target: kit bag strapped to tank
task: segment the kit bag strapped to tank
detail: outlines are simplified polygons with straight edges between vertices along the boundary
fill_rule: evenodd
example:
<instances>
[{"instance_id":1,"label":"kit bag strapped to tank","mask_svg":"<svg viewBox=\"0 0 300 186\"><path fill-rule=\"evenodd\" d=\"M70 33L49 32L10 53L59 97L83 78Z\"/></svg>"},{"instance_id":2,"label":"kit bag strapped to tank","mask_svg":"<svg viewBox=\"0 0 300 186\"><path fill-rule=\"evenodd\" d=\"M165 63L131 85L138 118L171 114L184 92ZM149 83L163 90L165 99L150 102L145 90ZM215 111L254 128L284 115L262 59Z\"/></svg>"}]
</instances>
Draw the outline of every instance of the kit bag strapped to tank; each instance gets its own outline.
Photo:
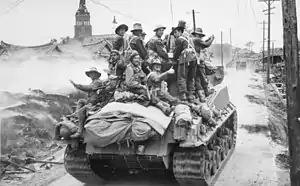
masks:
<instances>
[{"instance_id":1,"label":"kit bag strapped to tank","mask_svg":"<svg viewBox=\"0 0 300 186\"><path fill-rule=\"evenodd\" d=\"M212 66L212 63L207 61L208 60L204 60L205 72L206 75L212 75L216 73L216 68L213 64Z\"/></svg>"},{"instance_id":2,"label":"kit bag strapped to tank","mask_svg":"<svg viewBox=\"0 0 300 186\"><path fill-rule=\"evenodd\" d=\"M197 57L195 49L189 40L182 36L178 37L181 38L188 42L188 48L183 51L185 61L190 62L194 61L198 61L198 57Z\"/></svg>"}]
</instances>

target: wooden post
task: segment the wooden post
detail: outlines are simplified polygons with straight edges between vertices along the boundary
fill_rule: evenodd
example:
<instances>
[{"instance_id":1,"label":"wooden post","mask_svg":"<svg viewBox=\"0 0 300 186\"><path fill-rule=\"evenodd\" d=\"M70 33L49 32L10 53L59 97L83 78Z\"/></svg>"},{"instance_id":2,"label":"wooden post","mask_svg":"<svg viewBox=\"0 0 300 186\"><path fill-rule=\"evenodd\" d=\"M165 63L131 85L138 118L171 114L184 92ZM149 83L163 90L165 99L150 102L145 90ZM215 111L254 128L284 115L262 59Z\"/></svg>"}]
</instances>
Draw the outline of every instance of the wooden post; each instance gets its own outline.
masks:
<instances>
[{"instance_id":1,"label":"wooden post","mask_svg":"<svg viewBox=\"0 0 300 186\"><path fill-rule=\"evenodd\" d=\"M196 11L192 10L193 20L193 27L194 33L196 28L195 16L195 12Z\"/></svg>"},{"instance_id":2,"label":"wooden post","mask_svg":"<svg viewBox=\"0 0 300 186\"><path fill-rule=\"evenodd\" d=\"M224 66L224 65L223 62L224 64L223 59L223 34L221 30L221 63L223 68Z\"/></svg>"},{"instance_id":3,"label":"wooden post","mask_svg":"<svg viewBox=\"0 0 300 186\"><path fill-rule=\"evenodd\" d=\"M263 72L265 68L265 62L264 64L265 60L264 62L265 55L265 51L264 53L265 49L265 24L266 24L264 20L263 23L263 56L262 60L263 64Z\"/></svg>"},{"instance_id":4,"label":"wooden post","mask_svg":"<svg viewBox=\"0 0 300 186\"><path fill-rule=\"evenodd\" d=\"M295 0L282 0L283 29L284 43L284 57L286 68L286 82L287 102L287 106L288 112L287 116L288 122L289 150L290 160L291 158L290 167L290 174L291 186L300 186L300 119L300 84L299 67L298 48L297 25L296 4Z\"/></svg>"},{"instance_id":5,"label":"wooden post","mask_svg":"<svg viewBox=\"0 0 300 186\"><path fill-rule=\"evenodd\" d=\"M271 0L268 0L268 53L267 68L267 84L271 83L270 82L270 64L271 58L270 51L270 47L271 31L271 27L270 29L271 25L270 27L271 23Z\"/></svg>"}]
</instances>

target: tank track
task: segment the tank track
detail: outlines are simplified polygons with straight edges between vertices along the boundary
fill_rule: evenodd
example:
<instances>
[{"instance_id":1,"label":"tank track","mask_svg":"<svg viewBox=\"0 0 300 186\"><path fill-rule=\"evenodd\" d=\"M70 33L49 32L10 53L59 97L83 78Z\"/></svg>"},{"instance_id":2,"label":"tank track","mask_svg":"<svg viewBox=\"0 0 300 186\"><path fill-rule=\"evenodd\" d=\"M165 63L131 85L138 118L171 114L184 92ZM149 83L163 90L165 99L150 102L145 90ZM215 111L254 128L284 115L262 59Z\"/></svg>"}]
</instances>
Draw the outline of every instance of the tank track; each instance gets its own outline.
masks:
<instances>
[{"instance_id":1,"label":"tank track","mask_svg":"<svg viewBox=\"0 0 300 186\"><path fill-rule=\"evenodd\" d=\"M208 145L195 148L179 148L175 150L173 158L173 170L174 176L181 186L193 186L195 185L200 186L204 186L213 185L218 176L228 160L232 154L235 147L236 142L237 130L237 114L236 109L231 115L227 121L222 125L211 139Z\"/></svg>"},{"instance_id":2,"label":"tank track","mask_svg":"<svg viewBox=\"0 0 300 186\"><path fill-rule=\"evenodd\" d=\"M104 180L93 171L92 169L90 160L88 156L85 152L85 145L83 144L79 144L79 147L75 149L72 149L70 144L67 146L65 151L64 158L64 165L67 172L72 176L81 182L89 184L102 183Z\"/></svg>"}]
</instances>

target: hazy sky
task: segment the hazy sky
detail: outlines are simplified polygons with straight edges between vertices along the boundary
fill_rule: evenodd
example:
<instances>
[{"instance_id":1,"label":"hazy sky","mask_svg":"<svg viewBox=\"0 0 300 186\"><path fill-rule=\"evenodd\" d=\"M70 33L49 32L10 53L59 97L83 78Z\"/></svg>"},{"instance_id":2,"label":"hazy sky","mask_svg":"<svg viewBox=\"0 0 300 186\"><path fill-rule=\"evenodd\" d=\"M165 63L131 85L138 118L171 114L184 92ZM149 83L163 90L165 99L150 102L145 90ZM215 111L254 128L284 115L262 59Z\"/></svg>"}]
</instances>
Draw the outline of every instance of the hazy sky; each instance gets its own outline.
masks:
<instances>
[{"instance_id":1,"label":"hazy sky","mask_svg":"<svg viewBox=\"0 0 300 186\"><path fill-rule=\"evenodd\" d=\"M93 34L99 34L112 33L112 21L115 14L118 23L128 23L130 30L134 21L141 22L149 38L153 33L153 27L157 24L163 24L167 26L170 31L170 26L175 26L180 19L186 20L192 26L192 15L187 13L195 9L196 13L196 25L202 27L204 31L208 35L215 34L217 42L220 42L220 32L223 31L223 36L224 42L229 42L230 34L229 30L232 29L232 38L233 44L244 47L245 42L252 40L255 44L254 49L257 50L262 46L262 26L258 23L267 20L267 16L261 11L268 7L265 3L252 0L172 0L174 17L173 24L170 8L170 0L92 0L95 2L103 3L111 8L129 16L125 17L116 13L111 12L102 6L94 3L90 0L86 0L88 9L91 14L91 22L93 30ZM3 14L18 0L0 0L0 21L1 25L0 34L0 40L15 44L26 45L33 45L46 43L52 38L58 38L64 36L74 36L75 13L78 7L79 0L26 0L18 6L10 11L6 14ZM277 8L273 10L271 30L272 28L271 37L275 42L275 46L282 46L282 25L281 2L276 2L272 5ZM300 5L298 1L297 10L298 8L298 24L300 17Z\"/></svg>"}]
</instances>

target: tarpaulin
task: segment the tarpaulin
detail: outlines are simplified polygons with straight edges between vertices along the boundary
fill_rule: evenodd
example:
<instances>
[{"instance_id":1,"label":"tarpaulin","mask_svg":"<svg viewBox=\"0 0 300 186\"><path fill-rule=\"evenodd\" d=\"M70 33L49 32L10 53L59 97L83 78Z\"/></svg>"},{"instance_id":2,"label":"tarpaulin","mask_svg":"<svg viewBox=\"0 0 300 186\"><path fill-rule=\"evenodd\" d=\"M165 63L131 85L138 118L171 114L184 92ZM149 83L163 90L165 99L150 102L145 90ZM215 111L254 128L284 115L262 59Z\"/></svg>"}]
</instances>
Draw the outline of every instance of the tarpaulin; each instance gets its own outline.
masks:
<instances>
[{"instance_id":1,"label":"tarpaulin","mask_svg":"<svg viewBox=\"0 0 300 186\"><path fill-rule=\"evenodd\" d=\"M107 104L104 108L99 111L93 115L87 118L87 122L85 126L85 142L91 143L95 146L100 147L104 147L110 144L115 143L121 141L125 139L131 139L137 141L145 140L156 133L163 135L168 126L171 121L172 117L168 117L163 114L158 108L150 106L149 107L145 107L136 103L122 103L115 102Z\"/></svg>"}]
</instances>

